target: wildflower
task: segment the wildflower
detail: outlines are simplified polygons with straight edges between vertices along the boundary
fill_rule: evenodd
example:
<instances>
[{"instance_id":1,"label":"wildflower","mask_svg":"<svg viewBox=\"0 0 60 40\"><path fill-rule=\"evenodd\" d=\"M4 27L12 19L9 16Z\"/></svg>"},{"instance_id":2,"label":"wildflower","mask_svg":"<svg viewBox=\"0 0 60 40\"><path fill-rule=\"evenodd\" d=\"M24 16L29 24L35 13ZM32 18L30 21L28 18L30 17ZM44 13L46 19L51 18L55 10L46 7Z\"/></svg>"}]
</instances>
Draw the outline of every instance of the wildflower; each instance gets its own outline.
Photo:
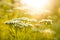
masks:
<instances>
[{"instance_id":1,"label":"wildflower","mask_svg":"<svg viewBox=\"0 0 60 40\"><path fill-rule=\"evenodd\" d=\"M27 27L30 25L27 23L25 23L24 26Z\"/></svg>"},{"instance_id":2,"label":"wildflower","mask_svg":"<svg viewBox=\"0 0 60 40\"><path fill-rule=\"evenodd\" d=\"M11 20L4 22L6 24L13 24L21 22L19 21L15 20L17 21Z\"/></svg>"},{"instance_id":3,"label":"wildflower","mask_svg":"<svg viewBox=\"0 0 60 40\"><path fill-rule=\"evenodd\" d=\"M50 29L46 29L42 31L44 37L50 39L52 39L54 36L56 32Z\"/></svg>"},{"instance_id":4,"label":"wildflower","mask_svg":"<svg viewBox=\"0 0 60 40\"><path fill-rule=\"evenodd\" d=\"M21 18L15 18L11 20L17 21L21 21Z\"/></svg>"},{"instance_id":5,"label":"wildflower","mask_svg":"<svg viewBox=\"0 0 60 40\"><path fill-rule=\"evenodd\" d=\"M24 27L24 23L17 23L14 25L19 27L22 28Z\"/></svg>"},{"instance_id":6,"label":"wildflower","mask_svg":"<svg viewBox=\"0 0 60 40\"><path fill-rule=\"evenodd\" d=\"M52 24L52 20L48 19L43 19L39 22L42 23L46 22L44 23L48 24Z\"/></svg>"},{"instance_id":7,"label":"wildflower","mask_svg":"<svg viewBox=\"0 0 60 40\"><path fill-rule=\"evenodd\" d=\"M19 23L21 21L19 21L15 20L17 21L12 21L12 23Z\"/></svg>"},{"instance_id":8,"label":"wildflower","mask_svg":"<svg viewBox=\"0 0 60 40\"><path fill-rule=\"evenodd\" d=\"M29 18L23 17L21 18L16 18L13 20L24 21L29 21Z\"/></svg>"},{"instance_id":9,"label":"wildflower","mask_svg":"<svg viewBox=\"0 0 60 40\"><path fill-rule=\"evenodd\" d=\"M33 25L28 23L25 23L25 27L33 27Z\"/></svg>"},{"instance_id":10,"label":"wildflower","mask_svg":"<svg viewBox=\"0 0 60 40\"><path fill-rule=\"evenodd\" d=\"M29 18L23 17L20 19L27 21L29 21Z\"/></svg>"},{"instance_id":11,"label":"wildflower","mask_svg":"<svg viewBox=\"0 0 60 40\"><path fill-rule=\"evenodd\" d=\"M14 24L10 21L6 21L6 22L3 23L5 24Z\"/></svg>"},{"instance_id":12,"label":"wildflower","mask_svg":"<svg viewBox=\"0 0 60 40\"><path fill-rule=\"evenodd\" d=\"M33 25L31 24L27 24L31 27L33 27Z\"/></svg>"},{"instance_id":13,"label":"wildflower","mask_svg":"<svg viewBox=\"0 0 60 40\"><path fill-rule=\"evenodd\" d=\"M42 32L47 33L55 33L55 32L49 29L46 29Z\"/></svg>"}]
</instances>

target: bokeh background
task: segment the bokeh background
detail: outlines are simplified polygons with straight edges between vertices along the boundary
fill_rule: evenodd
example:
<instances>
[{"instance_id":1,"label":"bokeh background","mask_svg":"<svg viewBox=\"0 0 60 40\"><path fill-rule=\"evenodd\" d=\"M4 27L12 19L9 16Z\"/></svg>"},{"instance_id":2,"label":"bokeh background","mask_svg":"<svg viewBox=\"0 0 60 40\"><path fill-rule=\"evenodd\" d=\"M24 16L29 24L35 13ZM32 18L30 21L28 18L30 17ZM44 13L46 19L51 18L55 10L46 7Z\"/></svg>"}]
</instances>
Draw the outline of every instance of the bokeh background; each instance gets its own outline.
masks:
<instances>
[{"instance_id":1,"label":"bokeh background","mask_svg":"<svg viewBox=\"0 0 60 40\"><path fill-rule=\"evenodd\" d=\"M40 9L35 9L27 7L26 5L21 3L21 0L0 0L0 40L60 40L60 0L48 0L51 2L47 2L51 4L48 4L48 6L45 6L45 9L44 7ZM34 2L34 0L33 0L33 4ZM35 2L34 6L36 4ZM45 1L47 0L42 0ZM25 0L27 1L29 0Z\"/></svg>"}]
</instances>

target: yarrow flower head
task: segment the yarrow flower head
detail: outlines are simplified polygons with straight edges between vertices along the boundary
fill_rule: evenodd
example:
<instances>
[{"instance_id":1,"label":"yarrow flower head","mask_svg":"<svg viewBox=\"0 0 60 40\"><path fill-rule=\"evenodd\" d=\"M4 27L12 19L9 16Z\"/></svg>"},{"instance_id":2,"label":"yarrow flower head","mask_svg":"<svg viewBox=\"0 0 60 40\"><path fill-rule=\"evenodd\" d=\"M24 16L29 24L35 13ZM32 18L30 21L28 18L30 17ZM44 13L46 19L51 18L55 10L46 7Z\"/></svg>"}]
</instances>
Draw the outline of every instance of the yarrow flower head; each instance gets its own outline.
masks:
<instances>
[{"instance_id":1,"label":"yarrow flower head","mask_svg":"<svg viewBox=\"0 0 60 40\"><path fill-rule=\"evenodd\" d=\"M16 18L13 20L24 21L29 21L29 18L23 17L21 18Z\"/></svg>"},{"instance_id":2,"label":"yarrow flower head","mask_svg":"<svg viewBox=\"0 0 60 40\"><path fill-rule=\"evenodd\" d=\"M42 20L38 22L43 23L45 22L47 24L52 24L53 23L52 20L48 19L42 19Z\"/></svg>"},{"instance_id":3,"label":"yarrow flower head","mask_svg":"<svg viewBox=\"0 0 60 40\"><path fill-rule=\"evenodd\" d=\"M17 27L17 26L21 28L23 28L23 27L32 27L32 24L31 24L28 22L29 20L29 19L24 17L23 18L17 18L4 22L6 24L10 25L11 24ZM27 22L24 22L24 21L27 21ZM27 21L28 20L28 21Z\"/></svg>"},{"instance_id":4,"label":"yarrow flower head","mask_svg":"<svg viewBox=\"0 0 60 40\"><path fill-rule=\"evenodd\" d=\"M56 32L50 29L46 29L42 31L42 33L47 34L55 34Z\"/></svg>"},{"instance_id":5,"label":"yarrow flower head","mask_svg":"<svg viewBox=\"0 0 60 40\"><path fill-rule=\"evenodd\" d=\"M15 20L17 21L11 20L4 22L6 24L13 24L21 22L19 21Z\"/></svg>"}]
</instances>

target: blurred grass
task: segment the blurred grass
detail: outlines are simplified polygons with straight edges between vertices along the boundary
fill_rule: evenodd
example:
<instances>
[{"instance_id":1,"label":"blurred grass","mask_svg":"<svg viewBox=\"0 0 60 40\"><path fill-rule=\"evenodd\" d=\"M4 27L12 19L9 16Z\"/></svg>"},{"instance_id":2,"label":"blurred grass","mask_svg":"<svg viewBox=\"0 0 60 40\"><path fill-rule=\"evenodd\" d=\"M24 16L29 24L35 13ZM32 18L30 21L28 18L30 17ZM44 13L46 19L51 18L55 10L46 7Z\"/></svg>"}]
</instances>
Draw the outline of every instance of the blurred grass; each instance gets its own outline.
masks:
<instances>
[{"instance_id":1,"label":"blurred grass","mask_svg":"<svg viewBox=\"0 0 60 40\"><path fill-rule=\"evenodd\" d=\"M17 31L16 28L12 25L8 25L4 24L4 22L12 19L17 18L26 17L31 18L31 15L27 14L23 14L25 13L25 11L14 9L13 8L13 7L6 4L3 4L3 2L0 2L0 40L60 40L60 18L56 15L52 15L50 19L54 20L53 21L53 24L51 26L50 24L48 28L48 25L43 24L39 27L42 27L40 29L44 30L45 29L50 29L56 32L56 33L51 36L51 34L49 37L49 34L47 38L46 33L44 36L44 33L41 33L37 31L32 31L30 27L29 29L29 27L20 29L21 28L17 28ZM11 8L12 12L7 11L10 10ZM30 23L34 25L35 24L37 23ZM7 0L7 2L10 2L10 0ZM60 14L60 13L59 12L59 14ZM56 17L55 18L55 16L56 16ZM43 18L42 17L42 19L43 19Z\"/></svg>"}]
</instances>

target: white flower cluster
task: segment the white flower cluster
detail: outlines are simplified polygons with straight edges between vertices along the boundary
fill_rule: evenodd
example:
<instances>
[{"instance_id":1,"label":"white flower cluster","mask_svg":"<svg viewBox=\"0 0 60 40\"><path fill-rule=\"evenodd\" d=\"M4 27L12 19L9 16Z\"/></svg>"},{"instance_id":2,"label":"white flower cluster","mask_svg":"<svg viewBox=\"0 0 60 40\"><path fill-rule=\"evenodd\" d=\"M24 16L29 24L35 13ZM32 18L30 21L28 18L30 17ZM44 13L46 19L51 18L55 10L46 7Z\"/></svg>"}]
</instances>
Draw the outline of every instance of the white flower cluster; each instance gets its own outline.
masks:
<instances>
[{"instance_id":1,"label":"white flower cluster","mask_svg":"<svg viewBox=\"0 0 60 40\"><path fill-rule=\"evenodd\" d=\"M9 21L4 22L4 24L14 24L20 22L18 21L9 20Z\"/></svg>"},{"instance_id":2,"label":"white flower cluster","mask_svg":"<svg viewBox=\"0 0 60 40\"><path fill-rule=\"evenodd\" d=\"M52 20L50 19L42 19L42 20L38 22L42 23L46 22L44 23L49 24L47 23L52 24Z\"/></svg>"},{"instance_id":3,"label":"white flower cluster","mask_svg":"<svg viewBox=\"0 0 60 40\"><path fill-rule=\"evenodd\" d=\"M23 17L21 18L16 18L12 20L14 20L17 21L15 20L20 21L29 21L29 18Z\"/></svg>"},{"instance_id":4,"label":"white flower cluster","mask_svg":"<svg viewBox=\"0 0 60 40\"><path fill-rule=\"evenodd\" d=\"M44 31L43 29L43 33L48 33L52 34L55 33L53 30L49 29L45 29Z\"/></svg>"},{"instance_id":5,"label":"white flower cluster","mask_svg":"<svg viewBox=\"0 0 60 40\"><path fill-rule=\"evenodd\" d=\"M22 27L26 27L31 26L29 27L33 26L33 25L29 23L29 19L24 17L20 18L16 18L9 21L3 22L6 24L11 24L15 26L18 26L22 28Z\"/></svg>"},{"instance_id":6,"label":"white flower cluster","mask_svg":"<svg viewBox=\"0 0 60 40\"><path fill-rule=\"evenodd\" d=\"M16 28L17 26L21 28L24 28L24 27L31 27L31 28L33 31L39 31L39 32L42 32L40 28L42 28L40 27L41 25L40 23L36 23L37 21L36 19L30 19L25 17L22 17L22 18L16 18L9 21L4 22L5 24L8 24L8 25L11 24L14 25ZM52 24L52 20L47 20L47 19L44 19L38 22L43 22L43 23L46 22L47 24L48 22L51 24ZM49 32L49 30L44 30L44 31ZM32 24L34 22L34 24ZM32 22L32 23L31 22Z\"/></svg>"}]
</instances>

